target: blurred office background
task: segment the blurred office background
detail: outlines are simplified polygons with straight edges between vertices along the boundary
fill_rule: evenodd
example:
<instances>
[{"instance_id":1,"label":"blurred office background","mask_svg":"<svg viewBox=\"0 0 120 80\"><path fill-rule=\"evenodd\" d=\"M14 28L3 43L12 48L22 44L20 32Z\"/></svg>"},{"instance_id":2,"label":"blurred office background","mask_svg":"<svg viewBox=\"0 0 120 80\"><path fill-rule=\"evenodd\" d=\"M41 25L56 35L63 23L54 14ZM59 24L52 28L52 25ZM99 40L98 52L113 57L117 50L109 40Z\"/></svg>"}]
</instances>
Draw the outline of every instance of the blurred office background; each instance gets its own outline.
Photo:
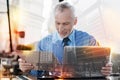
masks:
<instances>
[{"instance_id":1,"label":"blurred office background","mask_svg":"<svg viewBox=\"0 0 120 80\"><path fill-rule=\"evenodd\" d=\"M71 4L75 6L76 11L76 15L78 18L78 24L74 27L80 30L85 31L89 33L95 37L100 43L103 46L107 46L111 47L113 52L118 53L120 53L120 44L119 46L120 40L119 32L120 28L120 4L119 6L120 0L64 0L70 2ZM12 33L13 45L15 46L18 44L35 44L41 39L47 35L55 30L54 27L54 20L52 11L54 6L61 0L9 0L10 4L10 8L11 24ZM0 45L0 50L4 50L9 51L9 34L7 16L7 11L6 0L0 0L0 42L2 42ZM25 32L25 37L20 37L19 34L21 32Z\"/></svg>"},{"instance_id":2,"label":"blurred office background","mask_svg":"<svg viewBox=\"0 0 120 80\"><path fill-rule=\"evenodd\" d=\"M78 19L78 22L76 26L74 27L80 30L85 31L89 33L95 37L97 39L101 46L106 46L111 47L113 56L113 61L117 67L113 68L117 70L113 70L116 72L120 71L120 63L119 59L120 55L120 44L119 46L120 40L120 21L120 0L64 0L70 2L71 4L75 6L76 12L75 12ZM55 5L56 4L63 0L9 0L10 4L10 17L11 25L13 49L15 50L17 45L21 44L26 45L30 45L35 48L34 46L36 46L37 42L43 38L44 37L51 33L55 30L54 20L52 11ZM0 0L0 52L4 50L4 51L8 51L10 50L9 45L9 31L8 24L7 11L6 0ZM113 54L115 53L116 55Z\"/></svg>"}]
</instances>

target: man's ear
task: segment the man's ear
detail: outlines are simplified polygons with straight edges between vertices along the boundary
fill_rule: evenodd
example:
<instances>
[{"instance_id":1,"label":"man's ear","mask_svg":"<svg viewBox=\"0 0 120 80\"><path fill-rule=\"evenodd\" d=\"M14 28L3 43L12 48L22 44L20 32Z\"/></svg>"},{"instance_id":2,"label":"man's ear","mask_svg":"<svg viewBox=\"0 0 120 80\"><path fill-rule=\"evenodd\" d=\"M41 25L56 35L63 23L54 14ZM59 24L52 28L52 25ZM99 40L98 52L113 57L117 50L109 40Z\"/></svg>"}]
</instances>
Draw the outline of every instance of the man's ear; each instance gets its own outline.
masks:
<instances>
[{"instance_id":1,"label":"man's ear","mask_svg":"<svg viewBox=\"0 0 120 80\"><path fill-rule=\"evenodd\" d=\"M74 25L78 24L77 23L77 17L75 17L74 21Z\"/></svg>"}]
</instances>

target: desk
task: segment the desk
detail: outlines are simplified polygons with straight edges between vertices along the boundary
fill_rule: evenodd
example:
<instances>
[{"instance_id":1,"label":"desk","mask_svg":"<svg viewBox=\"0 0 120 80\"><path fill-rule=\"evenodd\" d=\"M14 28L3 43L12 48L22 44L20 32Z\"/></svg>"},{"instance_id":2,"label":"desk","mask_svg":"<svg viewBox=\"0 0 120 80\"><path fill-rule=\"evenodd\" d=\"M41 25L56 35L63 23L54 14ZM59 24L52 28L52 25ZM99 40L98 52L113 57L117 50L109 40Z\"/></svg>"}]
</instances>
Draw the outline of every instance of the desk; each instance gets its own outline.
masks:
<instances>
[{"instance_id":1,"label":"desk","mask_svg":"<svg viewBox=\"0 0 120 80\"><path fill-rule=\"evenodd\" d=\"M0 65L0 80L24 80L22 79L18 79L18 77L14 75L8 75L4 76L3 73L3 69L2 71L3 67L2 69ZM32 76L29 76L28 74L28 78L30 78L26 80L37 80L37 78Z\"/></svg>"},{"instance_id":2,"label":"desk","mask_svg":"<svg viewBox=\"0 0 120 80\"><path fill-rule=\"evenodd\" d=\"M37 78L35 77L29 76L25 78L27 79L22 79L17 76L11 77L13 78L5 77L6 76L2 77L0 75L0 80L37 80Z\"/></svg>"},{"instance_id":3,"label":"desk","mask_svg":"<svg viewBox=\"0 0 120 80\"><path fill-rule=\"evenodd\" d=\"M97 78L99 79L93 78L94 79L90 78L92 79L86 78L67 78L63 79L51 78L41 78L37 80L46 80L46 79L49 80L120 80L120 77L109 77L109 79L101 79ZM1 78L0 76L0 80L19 80L19 79L15 77L11 79L7 78L3 77L5 78ZM38 79L36 77L28 76L29 79L27 80L36 80ZM22 79L21 78L21 80L22 80Z\"/></svg>"},{"instance_id":4,"label":"desk","mask_svg":"<svg viewBox=\"0 0 120 80\"><path fill-rule=\"evenodd\" d=\"M114 76L110 77L107 77L110 79L106 79L94 78L78 78L80 79L76 78L67 78L63 79L55 78L47 78L49 80L120 80L120 76L112 77ZM0 70L0 80L20 80L15 76L14 75L12 79L11 79L8 77L3 76ZM37 80L37 78L29 75L26 77L30 78L27 80ZM40 78L40 80L45 80L46 78ZM22 80L22 79L21 78L21 80ZM39 80L39 79L38 78L38 80Z\"/></svg>"}]
</instances>

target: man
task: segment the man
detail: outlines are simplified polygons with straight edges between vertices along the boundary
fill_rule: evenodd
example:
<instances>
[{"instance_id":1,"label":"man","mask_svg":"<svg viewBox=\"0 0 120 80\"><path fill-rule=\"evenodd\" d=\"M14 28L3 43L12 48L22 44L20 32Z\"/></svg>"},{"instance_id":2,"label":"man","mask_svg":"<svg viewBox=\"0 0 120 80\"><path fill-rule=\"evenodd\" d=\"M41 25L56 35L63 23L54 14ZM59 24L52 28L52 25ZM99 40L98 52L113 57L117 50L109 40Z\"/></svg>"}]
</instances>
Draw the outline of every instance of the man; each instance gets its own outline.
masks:
<instances>
[{"instance_id":1,"label":"man","mask_svg":"<svg viewBox=\"0 0 120 80\"><path fill-rule=\"evenodd\" d=\"M65 2L62 2L57 5L56 6L54 12L55 20L56 32L50 35L49 35L40 41L38 45L38 49L41 51L48 51L53 52L53 53L60 63L62 63L63 55L63 47L67 45L68 46L98 46L97 42L94 37L85 32L80 31L76 30L73 28L74 26L77 22L77 18L75 17L73 5L72 7L69 3ZM37 75L36 71L31 70L35 67L32 64L28 63L24 60L23 59L19 59L19 63L20 69L24 72L29 72L31 74L36 76ZM106 66L101 68L103 69L101 70L102 74L108 76L106 75L110 75L111 71L111 69L112 65L110 64L106 64Z\"/></svg>"}]
</instances>

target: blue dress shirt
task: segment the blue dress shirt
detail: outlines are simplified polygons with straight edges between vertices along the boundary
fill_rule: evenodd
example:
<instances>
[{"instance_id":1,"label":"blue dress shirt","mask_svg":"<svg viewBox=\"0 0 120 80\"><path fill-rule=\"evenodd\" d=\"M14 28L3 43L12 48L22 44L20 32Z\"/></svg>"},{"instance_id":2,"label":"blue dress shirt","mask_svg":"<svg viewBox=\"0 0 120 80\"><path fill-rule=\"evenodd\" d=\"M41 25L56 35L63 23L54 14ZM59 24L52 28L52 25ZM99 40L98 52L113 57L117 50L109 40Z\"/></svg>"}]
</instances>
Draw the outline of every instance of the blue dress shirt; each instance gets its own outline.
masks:
<instances>
[{"instance_id":1,"label":"blue dress shirt","mask_svg":"<svg viewBox=\"0 0 120 80\"><path fill-rule=\"evenodd\" d=\"M41 40L38 44L38 50L41 51L47 51L52 52L59 62L60 63L62 63L63 53L63 45L62 41L63 39L59 36L58 32L56 32L54 33L50 35L49 35ZM97 44L97 43L96 39L92 36L85 32L79 31L74 29L68 37L70 39L68 43L70 47L71 46L96 46ZM30 73L31 74L35 76L37 75L35 74L37 74L35 70L31 70Z\"/></svg>"}]
</instances>

